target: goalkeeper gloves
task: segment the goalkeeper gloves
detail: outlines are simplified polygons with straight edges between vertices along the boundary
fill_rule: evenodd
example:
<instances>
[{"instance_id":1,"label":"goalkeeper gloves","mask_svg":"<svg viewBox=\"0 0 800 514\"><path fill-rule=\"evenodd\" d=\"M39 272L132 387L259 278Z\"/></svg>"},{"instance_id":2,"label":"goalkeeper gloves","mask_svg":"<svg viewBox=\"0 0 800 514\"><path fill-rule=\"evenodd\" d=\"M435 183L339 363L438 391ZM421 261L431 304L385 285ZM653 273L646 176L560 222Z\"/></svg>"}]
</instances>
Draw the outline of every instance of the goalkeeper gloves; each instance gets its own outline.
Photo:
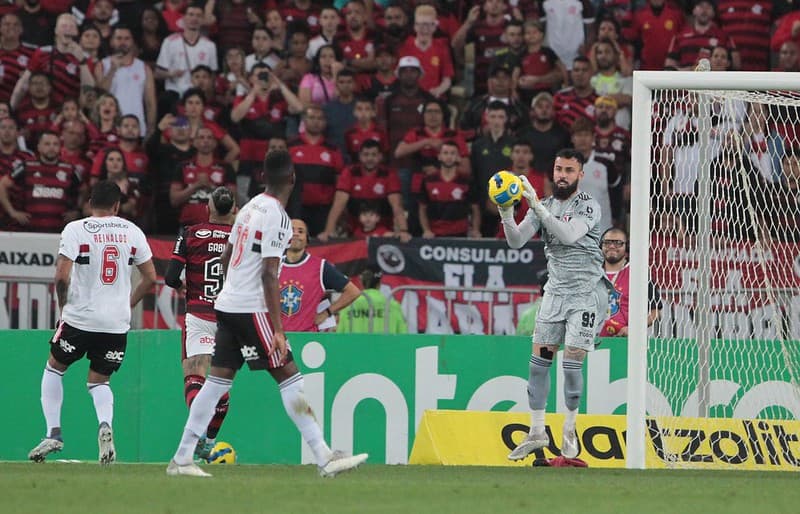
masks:
<instances>
[{"instance_id":1,"label":"goalkeeper gloves","mask_svg":"<svg viewBox=\"0 0 800 514\"><path fill-rule=\"evenodd\" d=\"M523 190L522 195L527 200L530 207L533 208L539 202L538 196L535 190L528 180L526 176L522 175L520 178L522 185Z\"/></svg>"}]
</instances>

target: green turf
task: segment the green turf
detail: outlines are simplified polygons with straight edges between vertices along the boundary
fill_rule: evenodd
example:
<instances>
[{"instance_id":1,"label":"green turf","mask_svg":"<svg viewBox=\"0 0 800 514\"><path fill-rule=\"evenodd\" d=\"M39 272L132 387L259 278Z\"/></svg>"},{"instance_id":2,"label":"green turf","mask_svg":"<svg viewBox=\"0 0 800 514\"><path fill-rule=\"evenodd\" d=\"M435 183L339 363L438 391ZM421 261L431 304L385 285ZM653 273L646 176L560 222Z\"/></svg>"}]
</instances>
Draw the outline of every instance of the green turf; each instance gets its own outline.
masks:
<instances>
[{"instance_id":1,"label":"green turf","mask_svg":"<svg viewBox=\"0 0 800 514\"><path fill-rule=\"evenodd\" d=\"M44 464L22 463L0 463L0 513L107 514L217 513L226 514L274 512L283 514L306 513L514 513L677 513L800 513L800 490L796 473L677 471L630 471L624 470L403 466L364 465L355 472L330 479L321 479L312 466L208 466L215 476L210 479L165 476L165 465L118 464L105 469L95 464L73 464L49 462Z\"/></svg>"}]
</instances>

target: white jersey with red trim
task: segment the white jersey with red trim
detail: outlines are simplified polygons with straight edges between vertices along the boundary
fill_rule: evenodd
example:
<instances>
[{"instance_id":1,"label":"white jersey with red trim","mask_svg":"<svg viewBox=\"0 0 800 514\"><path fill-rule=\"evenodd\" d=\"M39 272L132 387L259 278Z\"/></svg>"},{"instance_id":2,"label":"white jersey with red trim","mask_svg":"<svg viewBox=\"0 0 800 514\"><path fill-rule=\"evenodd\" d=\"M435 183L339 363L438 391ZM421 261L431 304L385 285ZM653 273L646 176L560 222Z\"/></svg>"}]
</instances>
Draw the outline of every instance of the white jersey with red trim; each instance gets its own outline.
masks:
<instances>
[{"instance_id":1,"label":"white jersey with red trim","mask_svg":"<svg viewBox=\"0 0 800 514\"><path fill-rule=\"evenodd\" d=\"M73 261L67 300L62 312L62 320L71 326L84 331L119 334L129 331L131 314L130 303L132 267L146 262L152 258L152 253L144 233L131 221L115 216L90 217L68 223L62 232L59 249L59 254Z\"/></svg>"},{"instance_id":2,"label":"white jersey with red trim","mask_svg":"<svg viewBox=\"0 0 800 514\"><path fill-rule=\"evenodd\" d=\"M215 310L228 313L251 313L268 312L261 278L263 259L273 257L281 258L292 237L291 221L279 200L263 192L251 200L238 213L228 241L232 249L223 287L215 302Z\"/></svg>"}]
</instances>

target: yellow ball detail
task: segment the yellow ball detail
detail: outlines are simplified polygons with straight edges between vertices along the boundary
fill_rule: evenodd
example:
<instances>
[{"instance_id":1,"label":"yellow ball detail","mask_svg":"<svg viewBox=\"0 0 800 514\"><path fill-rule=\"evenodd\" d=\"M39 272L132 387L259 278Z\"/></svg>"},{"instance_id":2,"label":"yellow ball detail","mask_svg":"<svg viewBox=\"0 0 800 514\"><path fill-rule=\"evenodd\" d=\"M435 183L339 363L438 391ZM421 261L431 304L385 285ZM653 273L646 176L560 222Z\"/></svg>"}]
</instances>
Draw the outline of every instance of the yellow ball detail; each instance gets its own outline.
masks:
<instances>
[{"instance_id":1,"label":"yellow ball detail","mask_svg":"<svg viewBox=\"0 0 800 514\"><path fill-rule=\"evenodd\" d=\"M496 173L489 179L488 188L488 196L491 201L500 207L509 207L514 205L519 202L522 197L522 184L520 178L513 173L504 170Z\"/></svg>"},{"instance_id":2,"label":"yellow ball detail","mask_svg":"<svg viewBox=\"0 0 800 514\"><path fill-rule=\"evenodd\" d=\"M237 457L234 449L228 442L217 442L212 449L206 461L210 464L235 464Z\"/></svg>"}]
</instances>

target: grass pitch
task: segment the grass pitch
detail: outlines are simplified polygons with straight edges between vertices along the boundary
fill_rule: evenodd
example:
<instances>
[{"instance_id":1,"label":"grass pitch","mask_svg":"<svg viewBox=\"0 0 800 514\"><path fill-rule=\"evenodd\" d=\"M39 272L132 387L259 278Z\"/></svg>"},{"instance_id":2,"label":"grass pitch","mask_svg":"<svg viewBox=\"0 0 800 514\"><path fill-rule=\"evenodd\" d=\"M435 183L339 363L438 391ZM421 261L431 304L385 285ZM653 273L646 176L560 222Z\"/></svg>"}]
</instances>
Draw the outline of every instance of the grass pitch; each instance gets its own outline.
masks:
<instances>
[{"instance_id":1,"label":"grass pitch","mask_svg":"<svg viewBox=\"0 0 800 514\"><path fill-rule=\"evenodd\" d=\"M105 469L96 464L47 462L43 464L23 463L0 463L0 513L16 514L39 513L151 514L252 513L482 513L662 513L796 513L800 511L800 491L797 474L723 471L636 471L599 469L511 468L368 465L333 479L320 479L314 466L244 465L205 467L215 475L210 479L165 476L166 464L116 464Z\"/></svg>"}]
</instances>

